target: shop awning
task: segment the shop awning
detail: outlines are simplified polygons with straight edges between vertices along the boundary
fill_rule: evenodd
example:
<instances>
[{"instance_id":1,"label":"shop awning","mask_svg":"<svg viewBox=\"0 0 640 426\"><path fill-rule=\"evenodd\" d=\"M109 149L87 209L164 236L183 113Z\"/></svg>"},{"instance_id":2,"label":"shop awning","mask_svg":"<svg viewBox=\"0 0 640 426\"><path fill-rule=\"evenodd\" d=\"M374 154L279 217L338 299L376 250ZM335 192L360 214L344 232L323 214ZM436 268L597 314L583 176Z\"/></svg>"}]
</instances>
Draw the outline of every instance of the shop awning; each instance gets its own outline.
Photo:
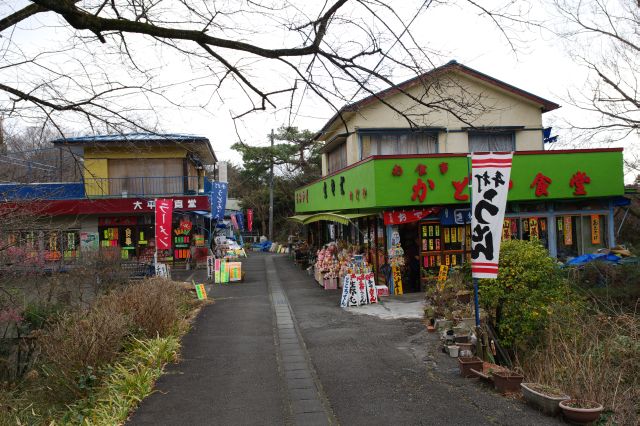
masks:
<instances>
[{"instance_id":1,"label":"shop awning","mask_svg":"<svg viewBox=\"0 0 640 426\"><path fill-rule=\"evenodd\" d=\"M314 215L295 215L290 217L287 219L298 223L302 224L306 221L304 220Z\"/></svg>"},{"instance_id":2,"label":"shop awning","mask_svg":"<svg viewBox=\"0 0 640 426\"><path fill-rule=\"evenodd\" d=\"M330 221L340 223L344 225L348 225L351 220L372 215L376 213L351 213L329 212L325 213L320 213L311 215L301 223L306 224L304 225L311 223L323 220L324 221Z\"/></svg>"}]
</instances>

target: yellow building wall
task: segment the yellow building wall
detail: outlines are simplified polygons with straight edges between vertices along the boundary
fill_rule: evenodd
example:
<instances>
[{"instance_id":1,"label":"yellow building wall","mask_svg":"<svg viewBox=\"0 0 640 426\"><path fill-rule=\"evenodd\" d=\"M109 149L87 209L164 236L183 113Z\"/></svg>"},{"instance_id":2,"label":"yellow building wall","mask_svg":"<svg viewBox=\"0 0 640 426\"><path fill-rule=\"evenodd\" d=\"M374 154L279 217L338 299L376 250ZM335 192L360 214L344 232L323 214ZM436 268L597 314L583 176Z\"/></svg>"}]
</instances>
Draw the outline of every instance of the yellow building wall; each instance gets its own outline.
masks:
<instances>
[{"instance_id":1,"label":"yellow building wall","mask_svg":"<svg viewBox=\"0 0 640 426\"><path fill-rule=\"evenodd\" d=\"M187 155L187 150L179 147L146 147L142 146L110 147L88 147L84 149L84 166L85 192L87 196L103 195L109 193L109 184L107 180L109 177L109 161L121 159L158 159L185 158Z\"/></svg>"},{"instance_id":2,"label":"yellow building wall","mask_svg":"<svg viewBox=\"0 0 640 426\"><path fill-rule=\"evenodd\" d=\"M108 172L108 159L99 159L85 158L84 163L84 170L85 192L86 196L101 195L108 191L108 182L106 179L109 177Z\"/></svg>"}]
</instances>

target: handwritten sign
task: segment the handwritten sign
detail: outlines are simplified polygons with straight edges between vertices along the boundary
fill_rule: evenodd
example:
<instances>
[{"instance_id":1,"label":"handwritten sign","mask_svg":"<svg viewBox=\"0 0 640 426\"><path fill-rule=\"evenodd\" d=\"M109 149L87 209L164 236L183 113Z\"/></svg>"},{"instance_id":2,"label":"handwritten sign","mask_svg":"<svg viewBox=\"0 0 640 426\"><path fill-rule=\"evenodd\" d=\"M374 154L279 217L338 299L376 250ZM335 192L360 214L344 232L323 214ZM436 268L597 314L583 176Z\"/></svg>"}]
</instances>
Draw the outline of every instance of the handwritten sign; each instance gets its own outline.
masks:
<instances>
[{"instance_id":1,"label":"handwritten sign","mask_svg":"<svg viewBox=\"0 0 640 426\"><path fill-rule=\"evenodd\" d=\"M601 244L601 237L600 216L598 215L591 215L591 236L592 244L597 245L597 244Z\"/></svg>"},{"instance_id":2,"label":"handwritten sign","mask_svg":"<svg viewBox=\"0 0 640 426\"><path fill-rule=\"evenodd\" d=\"M403 293L403 287L401 271L399 266L393 266L392 269L393 278L394 292L395 295L402 295Z\"/></svg>"},{"instance_id":3,"label":"handwritten sign","mask_svg":"<svg viewBox=\"0 0 640 426\"><path fill-rule=\"evenodd\" d=\"M204 284L197 284L192 280L193 285L195 286L196 294L198 298L198 300L203 300L207 299L207 294L205 289Z\"/></svg>"},{"instance_id":4,"label":"handwritten sign","mask_svg":"<svg viewBox=\"0 0 640 426\"><path fill-rule=\"evenodd\" d=\"M159 250L169 250L171 247L171 227L172 221L173 203L171 199L158 199L156 203L155 220L156 224L155 225L156 245Z\"/></svg>"},{"instance_id":5,"label":"handwritten sign","mask_svg":"<svg viewBox=\"0 0 640 426\"><path fill-rule=\"evenodd\" d=\"M471 155L472 169L472 233L471 240L472 274L473 278L484 278L495 279L498 275L500 245L509 184L512 161L512 153L501 154L495 153Z\"/></svg>"},{"instance_id":6,"label":"handwritten sign","mask_svg":"<svg viewBox=\"0 0 640 426\"><path fill-rule=\"evenodd\" d=\"M445 265L441 265L439 269L439 273L437 279L437 289L442 292L444 288L444 284L447 279L449 270L449 266Z\"/></svg>"}]
</instances>

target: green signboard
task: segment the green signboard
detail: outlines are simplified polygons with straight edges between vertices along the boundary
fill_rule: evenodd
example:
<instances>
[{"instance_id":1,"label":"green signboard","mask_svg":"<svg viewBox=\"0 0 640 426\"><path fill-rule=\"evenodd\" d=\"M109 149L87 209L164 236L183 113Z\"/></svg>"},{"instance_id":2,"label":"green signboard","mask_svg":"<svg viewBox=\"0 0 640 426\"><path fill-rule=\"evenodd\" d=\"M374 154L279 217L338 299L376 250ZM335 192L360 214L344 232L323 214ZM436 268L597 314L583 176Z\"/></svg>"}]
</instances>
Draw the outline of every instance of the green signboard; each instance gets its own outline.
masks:
<instances>
[{"instance_id":1,"label":"green signboard","mask_svg":"<svg viewBox=\"0 0 640 426\"><path fill-rule=\"evenodd\" d=\"M344 171L322 179L296 191L296 213L364 209L378 209L433 205L469 204L469 168L467 155L452 154L417 157L405 157L373 158L363 161ZM511 176L511 187L508 201L536 201L567 199L580 199L623 195L624 185L622 154L621 150L600 150L553 151L531 153L521 152L514 155Z\"/></svg>"}]
</instances>

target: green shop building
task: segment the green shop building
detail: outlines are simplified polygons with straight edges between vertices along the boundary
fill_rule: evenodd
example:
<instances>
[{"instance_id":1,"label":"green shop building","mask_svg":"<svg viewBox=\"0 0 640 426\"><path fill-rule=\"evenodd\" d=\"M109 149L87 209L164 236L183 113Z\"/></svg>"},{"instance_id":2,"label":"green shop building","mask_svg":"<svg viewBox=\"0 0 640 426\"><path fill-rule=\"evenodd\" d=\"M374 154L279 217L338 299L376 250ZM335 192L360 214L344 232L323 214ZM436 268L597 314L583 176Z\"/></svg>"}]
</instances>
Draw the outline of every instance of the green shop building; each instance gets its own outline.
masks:
<instances>
[{"instance_id":1,"label":"green shop building","mask_svg":"<svg viewBox=\"0 0 640 426\"><path fill-rule=\"evenodd\" d=\"M548 249L550 254L562 260L615 245L613 214L615 205L625 204L622 149L546 150L542 115L559 107L559 105L453 61L444 66L342 108L316 135L316 139L324 142L322 153L323 178L296 190L294 220L308 226L308 240L315 248L333 240L341 240L362 246L375 270L378 283L386 284L390 275L385 272L392 235L400 235L400 242L408 258L417 260L405 273L405 291L419 291L426 275L436 273L441 265L455 266L468 261L470 253L470 152L514 151L508 203L503 229L503 239L539 239Z\"/></svg>"}]
</instances>

